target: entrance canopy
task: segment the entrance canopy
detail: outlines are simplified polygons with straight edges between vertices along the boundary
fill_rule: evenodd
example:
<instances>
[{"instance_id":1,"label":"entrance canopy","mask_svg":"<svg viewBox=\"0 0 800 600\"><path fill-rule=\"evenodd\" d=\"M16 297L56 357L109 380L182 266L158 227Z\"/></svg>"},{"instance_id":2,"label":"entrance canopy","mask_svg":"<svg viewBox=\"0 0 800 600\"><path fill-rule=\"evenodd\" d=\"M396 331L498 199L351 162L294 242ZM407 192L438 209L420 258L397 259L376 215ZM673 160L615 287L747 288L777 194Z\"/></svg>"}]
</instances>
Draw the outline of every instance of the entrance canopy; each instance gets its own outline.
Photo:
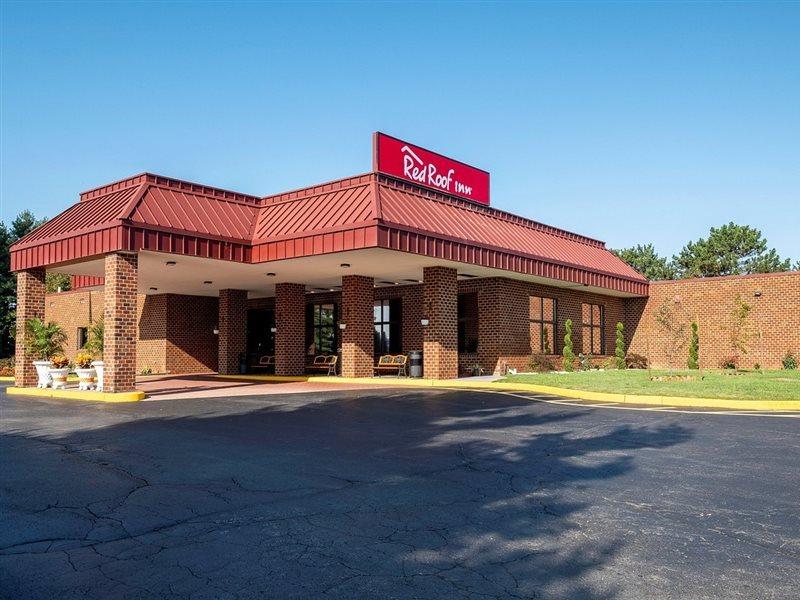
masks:
<instances>
[{"instance_id":1,"label":"entrance canopy","mask_svg":"<svg viewBox=\"0 0 800 600\"><path fill-rule=\"evenodd\" d=\"M605 243L491 208L418 187L375 172L282 194L260 198L146 173L80 194L80 201L12 246L12 271L44 268L87 277L103 276L103 255L114 251L140 252L139 283L141 292L211 295L224 288L248 289L253 296L274 294L275 282L304 282L310 291L334 291L348 272L375 277L376 285L395 285L421 281L423 267L440 265L457 268L462 277L506 276L561 287L576 287L616 296L647 296L649 282L605 248Z\"/></svg>"}]
</instances>

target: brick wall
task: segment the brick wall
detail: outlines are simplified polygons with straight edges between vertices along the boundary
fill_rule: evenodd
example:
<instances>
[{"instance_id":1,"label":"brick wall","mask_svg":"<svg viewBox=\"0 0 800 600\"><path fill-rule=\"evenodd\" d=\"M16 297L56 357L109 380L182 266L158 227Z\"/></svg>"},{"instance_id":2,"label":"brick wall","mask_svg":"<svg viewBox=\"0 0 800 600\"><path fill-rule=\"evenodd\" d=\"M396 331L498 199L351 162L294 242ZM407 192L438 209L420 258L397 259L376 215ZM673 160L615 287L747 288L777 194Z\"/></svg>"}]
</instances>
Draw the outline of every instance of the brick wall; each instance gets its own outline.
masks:
<instances>
[{"instance_id":1,"label":"brick wall","mask_svg":"<svg viewBox=\"0 0 800 600\"><path fill-rule=\"evenodd\" d=\"M218 366L220 374L235 374L239 372L239 354L246 352L247 304L247 294L245 290L224 289L219 291L219 319Z\"/></svg>"},{"instance_id":2,"label":"brick wall","mask_svg":"<svg viewBox=\"0 0 800 600\"><path fill-rule=\"evenodd\" d=\"M104 354L104 392L123 392L135 389L136 366L136 348L138 335L137 310L137 286L138 258L137 254L113 253L106 256L105 261Z\"/></svg>"},{"instance_id":3,"label":"brick wall","mask_svg":"<svg viewBox=\"0 0 800 600\"><path fill-rule=\"evenodd\" d=\"M305 311L306 301L305 288L304 284L286 283L280 283L276 285L275 310L276 325L275 346L275 372L279 375L302 375L305 370Z\"/></svg>"},{"instance_id":4,"label":"brick wall","mask_svg":"<svg viewBox=\"0 0 800 600\"><path fill-rule=\"evenodd\" d=\"M626 308L629 331L635 331L630 344L630 351L650 357L653 367L685 367L688 356L688 326L691 321L698 322L700 343L700 365L705 368L717 368L724 357L734 354L730 338L730 329L734 321L732 315L738 294L752 309L746 323L748 353L741 355L741 367L752 368L757 362L764 368L781 368L781 359L789 349L800 357L800 272L655 282L650 284L650 298L629 300ZM664 304L668 306L676 321L684 324L687 331L686 345L669 366L667 349L669 337L656 322L653 314Z\"/></svg>"},{"instance_id":5,"label":"brick wall","mask_svg":"<svg viewBox=\"0 0 800 600\"><path fill-rule=\"evenodd\" d=\"M198 373L218 370L218 336L213 333L218 327L219 299L215 297L180 295L169 294L167 298L167 338L165 347L166 373ZM246 307L242 322L246 329Z\"/></svg>"},{"instance_id":6,"label":"brick wall","mask_svg":"<svg viewBox=\"0 0 800 600\"><path fill-rule=\"evenodd\" d=\"M458 286L456 269L441 267L426 267L423 271L423 314L430 321L428 326L424 328L423 367L425 378L446 379L458 377L457 326L457 298Z\"/></svg>"},{"instance_id":7,"label":"brick wall","mask_svg":"<svg viewBox=\"0 0 800 600\"><path fill-rule=\"evenodd\" d=\"M15 384L20 387L35 386L38 380L35 368L32 363L35 358L25 351L27 333L25 329L25 323L31 318L45 318L45 269L34 269L26 271L22 271L17 274L16 332L15 349Z\"/></svg>"},{"instance_id":8,"label":"brick wall","mask_svg":"<svg viewBox=\"0 0 800 600\"><path fill-rule=\"evenodd\" d=\"M374 331L373 301L374 297L374 278L355 275L342 276L342 288L340 312L340 321L346 325L346 329L340 332L342 353L341 360L341 374L346 377L368 377L373 375Z\"/></svg>"}]
</instances>

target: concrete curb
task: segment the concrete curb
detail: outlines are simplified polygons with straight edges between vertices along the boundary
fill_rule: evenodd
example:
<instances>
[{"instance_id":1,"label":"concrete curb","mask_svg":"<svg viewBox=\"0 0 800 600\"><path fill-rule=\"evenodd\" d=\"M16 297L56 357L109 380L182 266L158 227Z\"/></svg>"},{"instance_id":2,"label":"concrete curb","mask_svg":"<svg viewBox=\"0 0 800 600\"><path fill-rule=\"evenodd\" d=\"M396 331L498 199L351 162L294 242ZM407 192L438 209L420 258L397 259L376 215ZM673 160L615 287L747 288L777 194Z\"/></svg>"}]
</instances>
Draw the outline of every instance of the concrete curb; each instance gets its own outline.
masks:
<instances>
[{"instance_id":1,"label":"concrete curb","mask_svg":"<svg viewBox=\"0 0 800 600\"><path fill-rule=\"evenodd\" d=\"M91 391L82 391L71 389L66 390L58 389L54 390L49 388L42 389L38 388L26 388L10 387L5 390L10 395L46 398L65 399L85 401L106 402L112 403L129 402L136 402L144 399L146 394L141 391L114 393Z\"/></svg>"}]
</instances>

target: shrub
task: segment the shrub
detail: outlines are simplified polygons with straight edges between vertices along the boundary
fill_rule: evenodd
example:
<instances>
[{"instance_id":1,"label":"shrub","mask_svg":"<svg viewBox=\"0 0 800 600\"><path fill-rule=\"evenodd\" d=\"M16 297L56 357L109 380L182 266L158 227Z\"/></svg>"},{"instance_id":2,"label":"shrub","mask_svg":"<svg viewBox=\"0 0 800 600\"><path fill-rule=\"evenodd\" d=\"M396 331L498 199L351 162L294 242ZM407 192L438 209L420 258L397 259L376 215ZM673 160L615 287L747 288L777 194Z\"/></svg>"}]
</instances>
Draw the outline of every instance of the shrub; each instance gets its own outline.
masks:
<instances>
[{"instance_id":1,"label":"shrub","mask_svg":"<svg viewBox=\"0 0 800 600\"><path fill-rule=\"evenodd\" d=\"M687 363L688 369L699 369L699 341L698 326L696 322L691 322L691 334L689 350L689 358Z\"/></svg>"},{"instance_id":2,"label":"shrub","mask_svg":"<svg viewBox=\"0 0 800 600\"><path fill-rule=\"evenodd\" d=\"M529 366L532 371L537 372L547 372L556 370L556 362L552 357L542 353L532 354L529 360Z\"/></svg>"},{"instance_id":3,"label":"shrub","mask_svg":"<svg viewBox=\"0 0 800 600\"><path fill-rule=\"evenodd\" d=\"M646 369L648 365L648 361L647 358L641 355L633 353L628 353L625 358L626 367L629 369Z\"/></svg>"},{"instance_id":4,"label":"shrub","mask_svg":"<svg viewBox=\"0 0 800 600\"><path fill-rule=\"evenodd\" d=\"M83 348L93 355L102 358L104 349L104 322L102 318L90 324L88 334L88 341Z\"/></svg>"},{"instance_id":5,"label":"shrub","mask_svg":"<svg viewBox=\"0 0 800 600\"><path fill-rule=\"evenodd\" d=\"M738 355L731 355L726 357L721 360L719 365L721 369L739 369L739 360L740 360Z\"/></svg>"},{"instance_id":6,"label":"shrub","mask_svg":"<svg viewBox=\"0 0 800 600\"><path fill-rule=\"evenodd\" d=\"M573 371L574 367L575 355L573 350L572 329L573 324L571 319L566 319L565 326L566 333L564 338L563 357L563 369L566 371Z\"/></svg>"},{"instance_id":7,"label":"shrub","mask_svg":"<svg viewBox=\"0 0 800 600\"><path fill-rule=\"evenodd\" d=\"M782 360L782 365L785 370L796 370L798 367L798 360L791 351L787 351L785 355Z\"/></svg>"},{"instance_id":8,"label":"shrub","mask_svg":"<svg viewBox=\"0 0 800 600\"><path fill-rule=\"evenodd\" d=\"M5 377L14 376L14 357L0 359L0 377Z\"/></svg>"},{"instance_id":9,"label":"shrub","mask_svg":"<svg viewBox=\"0 0 800 600\"><path fill-rule=\"evenodd\" d=\"M616 340L615 351L616 365L617 369L626 369L625 357L624 326L622 322L618 322L616 326Z\"/></svg>"},{"instance_id":10,"label":"shrub","mask_svg":"<svg viewBox=\"0 0 800 600\"><path fill-rule=\"evenodd\" d=\"M151 375L153 371L152 372L152 368L148 367L146 367L142 369L140 374L143 375Z\"/></svg>"},{"instance_id":11,"label":"shrub","mask_svg":"<svg viewBox=\"0 0 800 600\"><path fill-rule=\"evenodd\" d=\"M54 356L63 352L63 345L66 341L66 335L62 329L58 324L50 322L45 322L41 319L37 318L29 319L25 324L26 334L26 350L38 360L47 360Z\"/></svg>"},{"instance_id":12,"label":"shrub","mask_svg":"<svg viewBox=\"0 0 800 600\"><path fill-rule=\"evenodd\" d=\"M592 354L585 355L580 352L578 356L579 369L582 371L587 371L595 367L594 366L592 360L593 357Z\"/></svg>"}]
</instances>

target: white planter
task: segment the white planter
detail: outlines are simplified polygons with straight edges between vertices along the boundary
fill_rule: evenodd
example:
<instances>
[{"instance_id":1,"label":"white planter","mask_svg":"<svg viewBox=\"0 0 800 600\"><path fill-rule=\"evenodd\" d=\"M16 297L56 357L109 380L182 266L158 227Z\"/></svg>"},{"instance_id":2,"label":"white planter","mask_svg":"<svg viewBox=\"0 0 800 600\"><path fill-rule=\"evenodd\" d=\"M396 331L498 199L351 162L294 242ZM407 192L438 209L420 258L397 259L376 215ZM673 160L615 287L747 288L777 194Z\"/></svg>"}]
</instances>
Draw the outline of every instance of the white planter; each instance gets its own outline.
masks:
<instances>
[{"instance_id":1,"label":"white planter","mask_svg":"<svg viewBox=\"0 0 800 600\"><path fill-rule=\"evenodd\" d=\"M52 389L62 389L66 388L67 379L69 371L69 368L60 368L62 369L51 368L49 372L52 380Z\"/></svg>"},{"instance_id":2,"label":"white planter","mask_svg":"<svg viewBox=\"0 0 800 600\"><path fill-rule=\"evenodd\" d=\"M96 389L99 391L103 391L103 384L104 362L101 360L97 361L94 361L90 364L94 367L96 374Z\"/></svg>"},{"instance_id":3,"label":"white planter","mask_svg":"<svg viewBox=\"0 0 800 600\"><path fill-rule=\"evenodd\" d=\"M96 372L95 368L76 368L75 371L79 379L79 383L78 390L92 390L95 388L96 376Z\"/></svg>"},{"instance_id":4,"label":"white planter","mask_svg":"<svg viewBox=\"0 0 800 600\"><path fill-rule=\"evenodd\" d=\"M54 363L48 360L40 360L33 362L37 372L38 379L37 388L48 388L51 384L50 369Z\"/></svg>"}]
</instances>

